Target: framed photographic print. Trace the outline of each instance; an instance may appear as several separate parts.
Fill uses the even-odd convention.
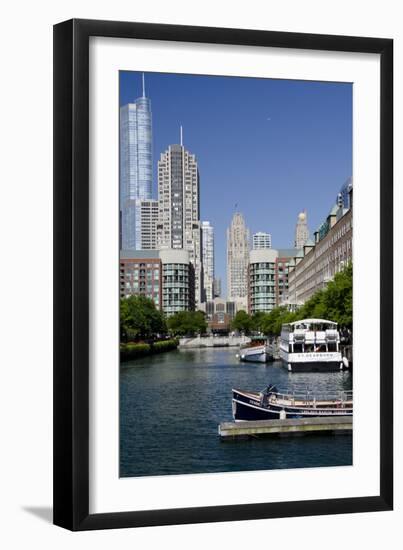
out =
[[[81,530],[390,510],[393,504],[393,144],[393,43],[391,39],[333,36],[73,19],[54,26],[54,523],[68,529]]]

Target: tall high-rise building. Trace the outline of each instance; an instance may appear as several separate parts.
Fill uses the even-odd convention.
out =
[[[264,249],[271,248],[271,234],[263,232],[258,232],[254,234],[252,240],[253,244],[253,249]]]
[[[298,218],[295,231],[295,240],[294,247],[300,249],[305,245],[309,239],[309,231],[307,223],[307,216],[306,211],[298,213]]]
[[[249,248],[250,234],[242,214],[237,211],[233,216],[230,227],[227,230],[227,299],[235,301],[240,298],[246,299],[248,292],[248,276]]]
[[[140,240],[141,250],[156,249],[157,241],[157,234],[156,234],[158,218],[158,201],[154,199],[148,200],[140,200],[140,225],[141,229]]]
[[[166,151],[162,153],[158,162],[158,194],[159,212],[157,228],[157,248],[162,249],[169,248],[187,250],[195,273],[195,301],[198,306],[202,301],[203,283],[202,238],[200,215],[199,176],[197,161],[195,155],[186,150],[182,143],[182,131],[181,133],[181,144],[170,145]]]
[[[221,278],[219,277],[215,278],[214,277],[213,288],[213,296],[214,298],[218,298],[221,297],[222,287],[221,282]]]
[[[144,75],[143,76],[143,95],[132,103],[128,103],[120,108],[120,173],[121,247],[126,250],[142,249],[142,225],[141,221],[142,207],[141,201],[145,200],[149,201],[152,196],[152,124],[151,101],[145,96]]]
[[[213,290],[214,282],[214,229],[209,221],[202,221],[202,252],[203,268],[204,290],[204,301],[211,301],[214,297],[214,288]]]

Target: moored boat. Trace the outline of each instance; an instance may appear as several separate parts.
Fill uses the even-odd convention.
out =
[[[238,421],[259,420],[286,418],[307,418],[315,416],[349,416],[353,414],[353,396],[352,391],[341,391],[330,393],[317,394],[307,389],[303,391],[294,389],[282,392],[278,391],[275,386],[271,385],[261,392],[232,389],[232,409],[234,420]]]
[[[260,362],[264,363],[273,360],[273,353],[272,348],[267,342],[257,341],[244,347],[240,348],[238,356],[241,361],[252,362]]]
[[[305,319],[282,325],[280,344],[280,356],[290,372],[315,371],[335,371],[340,370],[346,367],[346,363],[343,359],[340,349],[340,335],[335,322],[322,319]]]
[[[269,351],[266,344],[262,344],[258,345],[254,345],[239,349],[239,359],[242,361],[249,361],[255,363],[265,363],[269,360],[270,354],[269,356]]]

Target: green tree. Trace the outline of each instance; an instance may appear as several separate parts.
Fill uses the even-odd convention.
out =
[[[179,336],[201,334],[205,332],[207,328],[207,324],[204,312],[200,311],[181,311],[169,317],[167,323],[169,331],[172,335]]]
[[[351,328],[353,320],[352,304],[353,290],[353,271],[352,264],[349,264],[344,270],[336,274],[333,280],[327,285],[323,299],[327,317],[342,326],[345,326]]]
[[[284,306],[278,307],[267,313],[262,314],[260,313],[254,315],[251,319],[252,330],[258,330],[269,336],[276,336],[280,335],[282,325],[298,320],[306,318],[321,318],[331,320],[336,322],[341,326],[352,328],[352,298],[353,268],[351,263],[344,270],[336,274],[333,280],[323,289],[318,291],[299,308],[297,312],[291,312]]]
[[[231,323],[231,328],[236,331],[248,333],[251,329],[252,325],[251,318],[244,310],[239,310],[236,314],[234,318]]]
[[[293,321],[295,317],[295,314],[288,311],[288,310],[284,305],[279,307],[275,308],[269,313],[265,317],[263,321],[263,332],[270,336],[278,336],[281,332],[281,328],[283,324],[288,323]]]
[[[263,329],[265,318],[267,314],[263,311],[259,311],[254,314],[250,319],[250,330],[258,332],[263,332]]]
[[[353,267],[351,262],[344,270],[336,274],[333,280],[329,282],[325,288],[316,292],[296,313],[295,320],[306,318],[323,318],[337,322],[341,326],[345,326],[351,328],[353,319],[352,314],[353,278]]]
[[[326,318],[326,307],[324,302],[324,298],[325,290],[319,290],[308,300],[305,303],[298,311],[297,315],[297,319],[310,318]]]
[[[122,298],[120,302],[120,320],[121,336],[124,341],[132,338],[136,340],[151,338],[166,332],[166,324],[164,316],[155,306],[154,301],[144,296],[139,295],[126,298]]]

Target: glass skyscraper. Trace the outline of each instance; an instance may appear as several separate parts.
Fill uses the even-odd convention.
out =
[[[145,95],[144,80],[143,76],[143,96],[121,107],[120,112],[120,199],[121,221],[121,248],[127,250],[141,249],[142,233],[142,201],[152,199],[152,122],[151,101]]]

